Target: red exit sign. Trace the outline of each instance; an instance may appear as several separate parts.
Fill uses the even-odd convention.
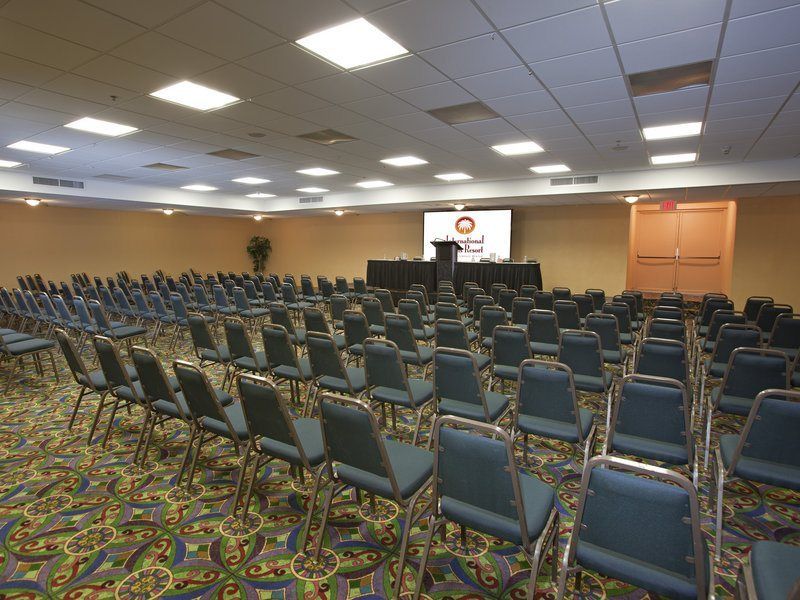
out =
[[[664,200],[666,201],[661,201],[659,206],[661,211],[672,211],[676,210],[677,205],[676,200]]]

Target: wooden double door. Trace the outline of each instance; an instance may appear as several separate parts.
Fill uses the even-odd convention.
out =
[[[678,204],[676,210],[663,211],[656,205],[632,206],[628,274],[628,287],[648,292],[678,291],[690,296],[699,296],[707,292],[730,292],[733,246],[735,231],[735,201],[707,203],[690,203]]]

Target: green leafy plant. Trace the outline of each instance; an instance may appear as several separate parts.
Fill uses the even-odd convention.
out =
[[[248,243],[246,250],[253,262],[253,268],[256,273],[262,272],[272,250],[270,240],[262,236],[253,236]]]

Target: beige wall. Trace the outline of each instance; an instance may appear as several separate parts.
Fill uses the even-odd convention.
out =
[[[253,270],[245,248],[250,237],[258,233],[262,226],[249,219],[191,216],[176,213],[168,217],[160,213],[64,208],[44,205],[34,208],[21,204],[0,204],[0,221],[2,225],[2,254],[0,258],[0,285],[17,287],[16,274],[41,273],[45,280],[69,281],[69,274],[77,270],[102,276],[111,275],[120,270],[127,270],[130,274],[151,273],[159,267],[167,272],[179,273],[191,267],[204,271],[220,269]]]

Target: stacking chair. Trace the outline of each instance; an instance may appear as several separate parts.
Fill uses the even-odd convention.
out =
[[[488,306],[495,306],[494,302],[491,297],[492,296],[482,294],[474,297],[472,301],[472,305],[473,327],[479,330],[480,326],[480,318],[483,307]]]
[[[128,298],[121,287],[116,287],[113,292],[114,299],[120,315],[124,318],[128,319],[135,324],[139,324],[137,314],[133,307],[132,307]]]
[[[555,357],[558,355],[558,351],[560,336],[560,330],[558,320],[554,311],[541,309],[537,308],[529,312],[527,324],[527,329],[533,355]]]
[[[408,318],[411,324],[415,340],[423,342],[427,342],[434,338],[435,333],[434,328],[426,325],[421,311],[419,302],[415,300],[401,299],[398,303],[398,313]]]
[[[593,305],[593,312],[598,312],[602,310],[602,306],[606,303],[606,298],[605,291],[601,289],[594,289],[590,288],[585,290],[585,294],[589,295],[591,297]]]
[[[90,300],[89,303],[96,325],[98,333],[119,342],[121,341],[125,343],[128,349],[129,355],[133,339],[141,337],[146,344],[147,328],[135,325],[122,325],[114,327],[101,304],[95,300]]]
[[[179,321],[174,312],[167,309],[160,294],[156,292],[149,292],[149,298],[157,317],[156,326],[153,335],[152,341],[154,344],[162,331],[165,325],[172,326],[173,332],[173,339],[176,339],[180,329]],[[172,342],[169,347],[172,349]]]
[[[317,332],[330,335],[334,341],[339,352],[346,350],[347,345],[344,335],[338,334],[332,334],[329,326],[324,314],[319,308],[313,307],[308,307],[303,310],[303,318],[306,332]]]
[[[604,362],[615,367],[619,368],[623,376],[627,373],[628,359],[628,350],[621,345],[618,321],[614,315],[593,312],[587,315],[585,321],[585,330],[597,333],[600,338],[603,358]]]
[[[554,309],[554,304],[555,300],[554,295],[550,292],[536,290],[533,295],[534,304],[537,309],[553,311]]]
[[[553,287],[552,289],[553,301],[562,300],[572,300],[572,293],[570,288],[564,287]]]
[[[678,307],[658,304],[660,305],[655,306],[651,314],[651,319],[670,319],[680,321],[684,321],[684,313],[683,309]]]
[[[644,338],[640,344],[634,363],[634,373],[639,374],[673,379],[678,381],[687,389],[692,389],[689,377],[689,362],[688,355],[685,345],[681,342],[673,340],[652,338]]]
[[[635,304],[636,312],[634,320],[640,323],[643,322],[645,317],[644,312],[644,296],[642,291],[627,289],[623,291],[623,295],[632,296],[635,300]],[[677,296],[682,300],[682,296],[680,293],[676,293]]]
[[[357,297],[357,292],[351,290],[345,277],[341,276],[335,276],[335,289],[337,293],[343,295],[347,298],[350,299]],[[357,279],[363,284],[364,283],[363,279],[359,278],[354,278],[354,290],[355,288]],[[366,287],[364,284],[364,289],[362,295],[366,295]]]
[[[187,310],[188,311],[200,311],[200,304],[192,298],[188,286],[188,279],[186,279],[186,283],[183,281],[176,283],[176,292],[180,295]]]
[[[634,345],[636,341],[636,335],[633,330],[632,325],[629,305],[620,302],[605,303],[602,309],[602,313],[614,315],[617,319],[619,330],[621,344],[628,346]]]
[[[395,308],[391,292],[385,289],[376,289],[374,293],[375,297],[380,303],[382,307],[384,314],[390,314],[395,312]]]
[[[411,322],[407,316],[399,314],[387,314],[385,318],[386,328],[386,339],[392,341],[398,346],[403,362],[407,366],[416,366],[422,368],[423,379],[427,377],[429,367],[432,365],[433,355],[433,349],[429,346],[418,344],[415,337]]]
[[[707,295],[702,304],[699,314],[695,317],[694,332],[694,339],[701,337],[705,337],[713,315],[716,310],[734,310],[734,303],[725,296],[719,296],[715,295],[711,296]]]
[[[554,311],[558,320],[559,328],[562,332],[569,329],[578,330],[582,328],[577,303],[570,299],[568,300],[556,300],[554,304]]]
[[[574,526],[564,553],[557,594],[557,598],[565,598],[568,577],[575,575],[575,589],[580,589],[583,569],[591,570],[657,594],[672,598],[701,599],[713,597],[715,586],[709,553],[702,534],[700,508],[696,489],[687,478],[676,472],[610,456],[596,456],[584,468]]]
[[[361,500],[361,491],[368,492],[373,502],[376,496],[394,501],[405,513],[395,582],[391,596],[396,598],[400,596],[410,530],[431,506],[431,500],[424,500],[424,493],[430,488],[434,457],[429,451],[393,440],[384,439],[380,432],[378,421],[367,404],[360,400],[333,395],[325,395],[320,402],[325,456],[325,465],[316,478],[303,539],[305,544],[312,520],[315,499],[322,487],[327,487],[318,538],[312,556],[313,560],[319,560],[333,499],[349,487],[355,487],[357,500]],[[320,485],[323,475],[328,478],[325,486]]]
[[[233,288],[233,297],[238,316],[243,320],[251,323],[251,330],[254,330],[266,317],[269,313],[268,309],[259,307],[251,303],[248,298],[244,289],[237,286]]]
[[[367,297],[361,299],[362,310],[368,322],[371,336],[385,336],[385,314],[381,303],[377,298]]]
[[[631,322],[631,328],[634,332],[638,332],[642,326],[642,321],[639,320],[638,303],[635,296],[629,293],[624,293],[619,295],[615,295],[612,299],[612,303],[623,303],[628,306]]]
[[[431,406],[433,398],[433,386],[431,382],[421,379],[408,377],[404,365],[401,351],[394,341],[369,338],[364,344],[366,387],[366,395],[372,403],[380,403],[382,411],[383,423],[386,424],[386,404],[391,408],[392,428],[397,433],[396,416],[396,407],[412,410],[415,416],[415,424],[412,444],[416,445],[424,411]]]
[[[755,324],[761,307],[765,304],[770,304],[774,303],[774,298],[767,296],[752,296],[747,298],[743,311],[745,313],[748,323]]]
[[[545,564],[547,554],[552,552],[552,576],[556,572],[558,557],[559,515],[555,507],[555,490],[535,477],[519,471],[515,463],[513,441],[510,435],[501,428],[456,417],[441,417],[436,421],[432,434],[434,442],[432,513],[428,518],[426,536],[413,598],[419,598],[426,576],[426,568],[434,535],[439,531],[444,537],[444,528],[449,521],[459,525],[461,544],[465,545],[467,527],[520,546],[531,569],[525,598],[533,600],[537,579]]]
[[[472,352],[472,344],[477,335],[473,332],[468,332],[463,322],[457,319],[437,319],[435,326],[435,335],[434,342],[436,348],[443,347],[460,349],[466,351],[471,352],[476,361],[480,374],[485,372],[491,376],[491,370],[486,371],[491,365],[491,359],[489,355],[477,352]],[[474,335],[474,339],[470,336]]]
[[[277,384],[285,381],[289,383],[292,401],[301,405],[300,384],[309,392],[310,382],[313,378],[310,362],[306,357],[298,357],[287,330],[281,325],[275,324],[268,324],[263,326],[261,331],[265,355],[271,376]],[[308,404],[308,392],[306,398],[306,405]],[[305,411],[308,406],[303,406]]]
[[[238,311],[236,307],[231,305],[229,299],[229,295],[226,291],[226,288],[221,285],[214,285],[212,289],[216,311],[222,318],[229,316],[235,315]],[[231,291],[231,295],[234,286],[230,286]]]
[[[580,321],[582,327],[585,323],[586,316],[595,311],[594,304],[594,299],[589,294],[573,294],[572,301],[576,304]]]
[[[276,303],[281,301],[272,282],[273,281],[266,281],[261,284],[262,291],[262,295],[266,306],[272,303]]]
[[[632,374],[624,377],[618,387],[617,399],[613,407],[613,412],[603,449],[603,454],[623,454],[684,467],[691,473],[694,486],[698,487],[698,459],[692,432],[692,401],[685,385],[674,379],[646,375]]]
[[[762,339],[765,344],[769,344],[772,331],[779,316],[785,314],[793,314],[793,309],[791,305],[785,304],[766,303],[761,306],[756,320],[756,324],[762,331]]]
[[[295,327],[295,326],[290,316],[286,305],[280,302],[273,302],[268,305],[268,309],[270,314],[270,319],[273,324],[277,324],[283,326],[287,331],[293,344],[305,349],[306,343],[306,332],[305,328]]]
[[[364,352],[363,345],[366,339],[371,336],[370,329],[366,316],[363,312],[352,310],[346,310],[343,315],[343,325],[348,357],[346,363],[349,364],[352,359],[355,359],[357,367],[360,358]]]
[[[429,306],[428,304],[427,295],[418,290],[410,289],[406,295],[406,299],[409,300],[415,301],[419,304],[421,316],[424,323],[431,324],[435,317],[435,306]]]
[[[314,306],[315,306],[324,301],[324,299],[322,295],[315,292],[312,281],[311,279],[301,277],[301,288],[304,300]]]
[[[592,455],[597,431],[593,412],[579,406],[572,371],[568,366],[557,362],[529,359],[520,364],[517,392],[517,400],[514,410],[512,430],[514,437],[523,434],[523,466],[528,467],[528,439],[530,435],[563,441],[575,445],[576,449],[583,452],[584,465]]]
[[[60,295],[53,295],[50,299],[60,319],[63,328],[70,332],[75,332],[79,339],[82,331],[79,317],[70,313],[66,303]]]
[[[465,283],[464,292],[464,302],[468,309],[468,313],[475,318],[474,305],[474,301],[477,296],[487,296],[484,290],[476,285],[472,286],[467,286]]]
[[[344,312],[350,309],[350,302],[345,296],[338,294],[333,294],[328,297],[332,323],[334,331],[342,331],[344,327],[343,319]]]
[[[123,319],[130,315],[123,315],[116,303],[109,288],[101,285],[97,288],[102,301],[102,305],[107,314]]]
[[[512,324],[519,327],[526,328],[528,323],[528,316],[530,311],[534,309],[534,302],[531,298],[520,296],[513,298],[510,320]]]
[[[497,304],[506,311],[508,320],[512,318],[513,304],[517,294],[516,290],[503,288],[499,291],[498,296]]]
[[[503,283],[492,283],[490,289],[490,294],[489,294],[492,298],[494,304],[498,304],[499,296],[501,290],[507,289],[507,285]]]
[[[526,298],[533,299],[536,291],[538,291],[538,286],[534,285],[527,284],[520,287],[520,297]]]
[[[784,600],[790,598],[797,598],[800,593],[800,581],[797,570],[796,565],[800,564],[800,547],[794,546],[787,543],[768,541],[758,541],[753,543],[749,554],[740,567],[736,584],[735,597],[741,600]]]
[[[428,313],[432,312],[434,308],[433,304],[430,302],[426,287],[422,284],[411,284],[409,288],[409,292],[417,292],[422,295],[423,300],[420,305],[420,306],[425,308],[425,312]]]
[[[502,307],[494,305],[485,305],[481,307],[479,315],[480,319],[478,323],[480,349],[483,351],[491,352],[493,345],[493,333],[495,328],[499,326],[505,326],[508,324],[507,313]]]
[[[601,398],[603,404],[607,409],[607,427],[610,413],[613,391],[613,378],[609,377],[605,369],[601,344],[599,335],[592,331],[566,330],[561,333],[557,361],[570,367],[573,373],[573,379],[576,391],[597,395]]]
[[[529,340],[526,329],[518,327],[501,325],[494,328],[493,333],[493,346],[491,375],[488,388],[492,390],[495,383],[499,382],[501,386],[500,392],[505,394],[505,385],[506,381],[518,382],[520,365],[526,360],[533,359]]]
[[[715,548],[716,560],[720,560],[724,522],[724,486],[735,479],[781,487],[800,492],[800,422],[800,392],[779,389],[763,389],[756,396],[748,413],[746,422],[740,434],[721,434],[715,453],[715,463],[712,470],[716,500],[716,541]],[[795,577],[799,574],[797,561],[792,567]]]
[[[706,450],[704,466],[708,467],[713,416],[723,414],[731,414],[745,416],[749,414],[759,393],[768,389],[786,390],[790,388],[790,364],[787,356],[780,351],[751,348],[736,348],[731,354],[720,386],[715,388],[709,396],[707,409],[705,446]]]
[[[457,416],[486,423],[497,424],[509,412],[509,400],[503,395],[483,388],[477,363],[473,354],[467,350],[444,347],[437,347],[434,353],[434,373],[433,377],[436,414]],[[429,437],[429,448],[433,437]]]
[[[687,331],[685,321],[678,321],[674,319],[651,319],[647,324],[646,330],[644,333],[644,337],[652,337],[666,339],[671,339],[685,343],[687,340]]]
[[[200,360],[199,365],[202,369],[209,365],[219,365],[225,368],[225,372],[222,387],[225,387],[229,377],[231,364],[231,354],[227,345],[217,343],[209,329],[207,317],[198,312],[189,313],[186,318],[195,355]]]
[[[242,371],[248,372],[257,375],[269,375],[269,365],[264,351],[256,351],[253,346],[250,337],[243,321],[236,317],[226,317],[223,323],[224,332],[231,359],[231,376],[229,381],[231,386],[237,374]]]
[[[797,356],[800,346],[800,314],[788,313],[782,313],[776,319],[769,340],[769,347],[773,349],[782,351],[788,355],[791,361]]]
[[[50,317],[46,314],[42,312],[31,291],[26,290],[22,292],[24,306],[28,306],[27,307],[29,317],[34,320],[35,324],[34,328],[32,332],[35,335],[38,331],[41,324],[45,325],[45,334],[49,333],[51,322]]]
[[[696,338],[694,348],[694,363],[695,373],[699,368],[705,356],[712,353],[721,327],[728,323],[746,325],[746,318],[744,313],[731,310],[721,309],[714,312],[706,332],[705,336]]]
[[[373,296],[368,290],[366,283],[364,279],[360,277],[353,277],[353,289],[352,296],[347,297],[354,298],[360,302],[364,298]]]
[[[217,306],[209,300],[204,286],[200,284],[193,284],[193,290],[198,309],[201,313],[205,313],[213,315],[217,314]]]
[[[366,382],[364,369],[359,367],[346,367],[342,362],[341,356],[334,340],[329,334],[314,332],[309,332],[307,338],[307,349],[313,378],[311,384],[310,399],[307,405],[305,416],[312,416],[315,408],[317,396],[320,390],[357,397],[361,395],[366,389]]]

